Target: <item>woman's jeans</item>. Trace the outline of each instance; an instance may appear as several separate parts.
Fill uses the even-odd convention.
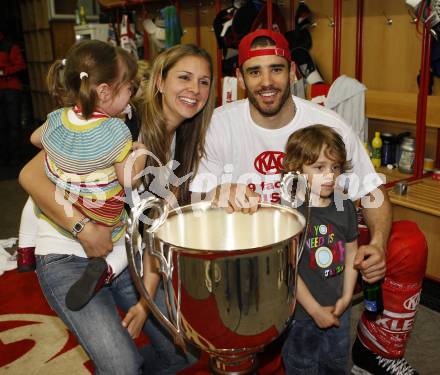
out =
[[[350,322],[351,308],[349,307],[340,318],[340,328],[333,327],[323,330],[318,327],[312,319],[297,320],[293,322],[282,349],[282,356],[286,374],[317,375],[334,375],[338,374],[342,375],[347,373],[347,369],[349,356],[350,334]]]
[[[116,306],[126,312],[129,308],[137,303],[139,297],[127,268],[108,285],[102,288],[85,307],[78,311],[70,311],[65,304],[65,296],[70,287],[83,273],[89,259],[72,255],[58,254],[51,254],[37,257],[37,275],[44,294],[49,304],[66,325],[74,334],[95,365],[95,374],[116,375],[127,375],[144,373],[151,374],[172,375],[198,360],[189,353],[186,357],[173,343],[172,339],[152,314],[149,315],[143,330],[149,337],[151,344],[141,349],[141,355],[126,328],[123,327]],[[166,312],[163,287],[157,290],[156,302],[161,310]]]

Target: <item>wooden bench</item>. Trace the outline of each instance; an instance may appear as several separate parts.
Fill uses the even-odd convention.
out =
[[[393,208],[393,220],[410,220],[416,222],[424,234],[428,244],[428,262],[426,276],[440,282],[440,181],[436,181],[429,177],[408,184],[407,195],[397,195],[391,187],[388,192]]]

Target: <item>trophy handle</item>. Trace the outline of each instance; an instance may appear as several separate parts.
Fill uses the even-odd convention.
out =
[[[310,224],[310,188],[309,188],[306,176],[297,172],[289,172],[283,175],[281,183],[281,198],[286,201],[290,203],[293,208],[297,208],[302,204],[307,204],[306,208],[305,217],[306,222],[301,240],[300,240],[298,260],[300,259],[304,248]],[[298,192],[300,193],[298,197]],[[303,198],[303,201],[300,200]]]
[[[145,246],[149,254],[155,257],[159,260],[160,268],[160,272],[165,274],[168,279],[171,271],[167,261],[163,254],[155,248],[154,233],[166,220],[168,215],[168,206],[165,201],[155,197],[148,197],[147,199],[143,199],[137,204],[132,209],[128,219],[127,228],[125,236],[126,242],[126,248],[129,266],[135,284],[138,290],[145,299],[150,310],[159,321],[168,331],[173,338],[175,343],[185,350],[186,345],[183,338],[176,327],[173,324],[161,311],[157,306],[142,282],[142,277],[135,263],[135,257],[138,252],[142,252],[142,238],[139,229],[139,220],[149,227],[144,232],[148,237]],[[159,209],[160,215],[157,219],[152,219],[144,215],[144,211],[153,208]]]

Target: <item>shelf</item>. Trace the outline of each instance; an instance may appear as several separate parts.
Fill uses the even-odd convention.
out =
[[[386,177],[386,182],[384,183],[389,183],[395,181],[409,178],[413,176],[412,174],[407,174],[400,172],[397,168],[389,169],[387,167],[381,166],[382,167],[376,168],[376,172],[384,174]]]
[[[416,124],[417,102],[417,93],[394,92],[373,90],[366,90],[366,116],[372,119],[376,119],[413,124]],[[426,123],[427,127],[440,128],[440,96],[428,96],[427,114]]]
[[[432,179],[431,177],[426,177],[426,178],[409,183],[407,193],[406,195],[397,195],[391,188],[388,192],[390,199],[393,204],[409,208],[418,211],[430,214],[435,216],[440,217],[440,182]]]

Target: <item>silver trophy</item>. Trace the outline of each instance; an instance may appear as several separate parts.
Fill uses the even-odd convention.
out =
[[[210,202],[202,202],[168,210],[164,201],[152,197],[142,201],[131,211],[126,236],[127,249],[130,268],[137,288],[147,302],[151,312],[168,330],[177,344],[183,347],[189,342],[209,354],[211,371],[215,374],[250,374],[257,369],[256,353],[278,337],[290,323],[294,311],[298,262],[303,244],[300,237],[306,227],[306,219],[296,210],[286,205],[259,203],[259,209],[254,214],[228,213],[223,209],[212,207]],[[157,259],[165,291],[168,317],[159,310],[143,285],[140,268],[136,265],[135,255],[144,250]],[[282,184],[282,197],[293,203],[300,178],[297,174],[286,174]],[[150,226],[145,225],[141,235],[138,224],[147,210],[157,212],[157,217]],[[308,202],[308,188],[304,196]]]

